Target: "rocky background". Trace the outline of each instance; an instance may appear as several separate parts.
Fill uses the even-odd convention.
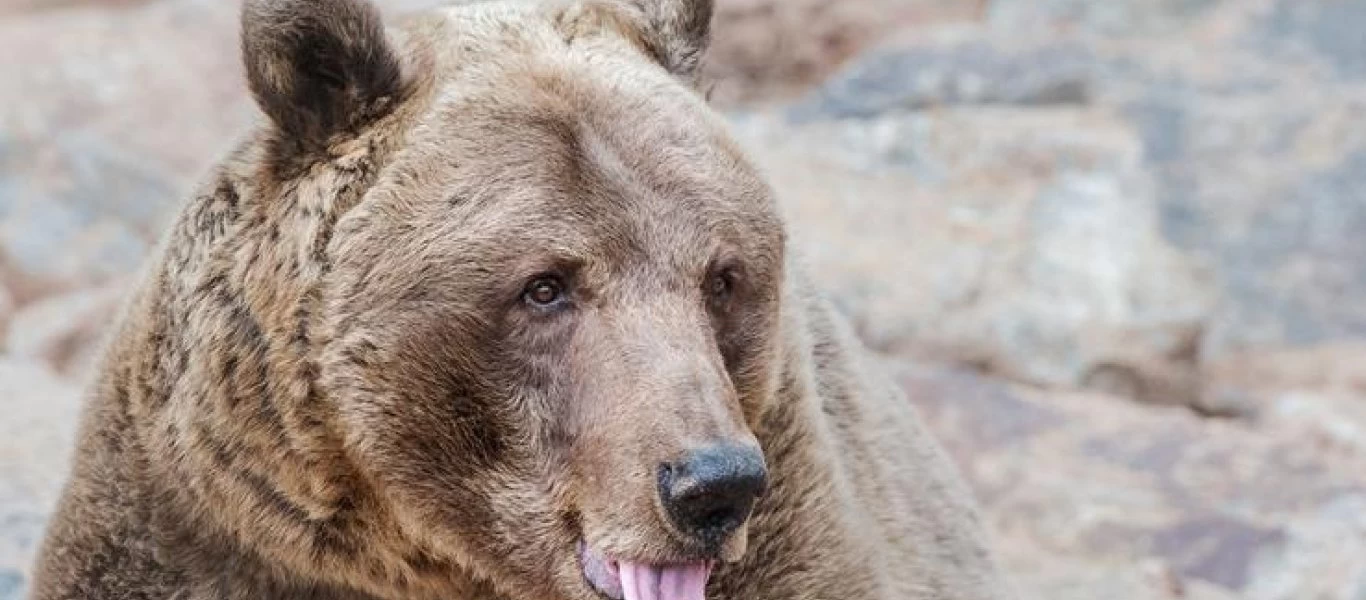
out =
[[[1022,598],[1042,600],[1366,600],[1366,0],[719,0],[713,95],[782,193],[807,260],[899,378],[974,485]],[[134,273],[185,192],[253,116],[236,60],[236,3],[219,0],[0,0],[0,179],[0,600],[22,598],[25,570],[63,473],[80,392],[99,341]],[[434,4],[436,0],[388,0],[393,12]]]

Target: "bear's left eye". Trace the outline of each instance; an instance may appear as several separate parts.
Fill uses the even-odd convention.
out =
[[[541,307],[553,307],[564,300],[564,287],[562,281],[552,276],[543,276],[532,280],[524,289],[523,298],[527,303]]]

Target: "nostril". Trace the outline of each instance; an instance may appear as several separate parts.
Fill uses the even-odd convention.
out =
[[[716,543],[739,527],[748,518],[756,498],[765,490],[767,474],[762,456],[756,448],[734,445],[719,445],[691,452],[679,463],[661,465],[659,473],[661,499],[673,523],[683,533],[702,539],[705,543]]]

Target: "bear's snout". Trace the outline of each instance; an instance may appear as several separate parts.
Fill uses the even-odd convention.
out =
[[[723,443],[689,451],[682,460],[659,465],[659,490],[661,501],[673,525],[682,533],[712,547],[718,546],[747,520],[754,503],[767,486],[767,472],[763,456],[757,448],[749,445]]]

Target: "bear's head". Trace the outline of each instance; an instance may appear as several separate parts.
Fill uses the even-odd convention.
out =
[[[244,49],[250,87],[270,122],[269,160],[276,186],[302,186],[320,164],[360,152],[376,156],[375,174],[315,252],[325,256],[316,306],[319,395],[349,463],[405,541],[518,597],[701,600],[710,569],[745,552],[747,518],[766,485],[765,457],[754,432],[775,386],[785,237],[770,191],[698,92],[698,63],[709,36],[711,0],[588,0],[465,4],[423,14],[387,31],[365,0],[248,0],[244,13]]]

